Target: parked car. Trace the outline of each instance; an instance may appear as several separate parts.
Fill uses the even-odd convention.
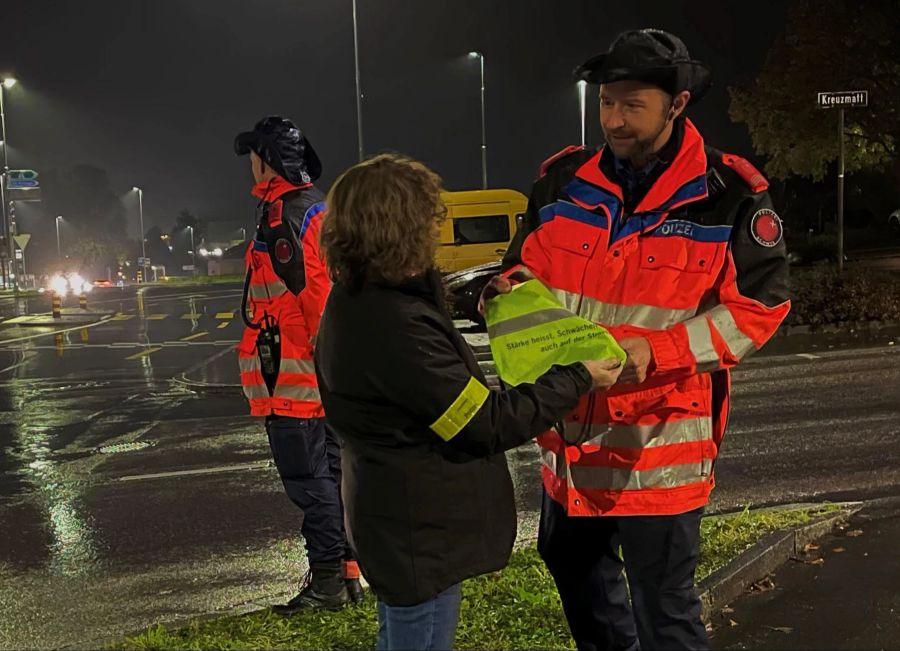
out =
[[[445,192],[442,197],[447,208],[447,218],[442,225],[440,236],[440,246],[436,255],[436,261],[439,268],[446,273],[465,270],[501,259],[517,229],[527,205],[527,198],[518,191],[506,189]]]
[[[501,260],[497,260],[447,274],[443,278],[447,297],[451,312],[454,318],[471,320],[481,325],[485,322],[477,310],[478,300],[486,283],[501,271]]]

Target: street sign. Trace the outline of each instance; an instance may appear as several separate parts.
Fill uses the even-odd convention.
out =
[[[833,108],[855,108],[868,106],[868,90],[859,90],[857,91],[825,92],[819,92],[817,98],[818,108],[824,109]]]
[[[24,189],[39,188],[38,173],[33,170],[10,170],[7,174],[7,189]]]
[[[194,269],[194,265],[183,265],[182,267],[183,271],[193,271]]]
[[[868,91],[864,90],[856,91],[828,92],[818,92],[817,97],[818,108],[823,109],[838,108],[838,122],[839,147],[837,177],[837,270],[839,274],[843,272],[844,251],[844,187],[845,165],[844,161],[845,109],[850,108],[860,108],[868,106]]]
[[[20,234],[14,236],[14,239],[19,248],[24,251],[31,238],[31,234]]]

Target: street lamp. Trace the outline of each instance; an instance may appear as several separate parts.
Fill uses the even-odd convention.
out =
[[[585,135],[586,131],[586,90],[587,82],[584,80],[579,80],[577,83],[580,116],[581,134],[581,145],[584,146],[586,141]]]
[[[481,112],[481,138],[482,142],[481,147],[482,171],[482,188],[487,190],[487,153],[486,134],[485,111],[485,80],[484,76],[485,62],[483,53],[472,51],[467,55],[471,58],[478,58],[480,65],[480,90]]]
[[[363,162],[364,154],[362,123],[362,108],[361,104],[363,95],[362,95],[360,75],[357,21],[356,0],[352,0],[352,7],[353,28],[354,44],[355,78],[356,90],[357,129],[358,141],[358,156],[359,162]]]
[[[138,193],[139,205],[140,234],[141,238],[142,262],[141,266],[142,276],[142,281],[146,281],[146,262],[145,239],[145,234],[143,222],[143,215],[142,202],[143,190],[137,186],[133,186],[132,190]]]
[[[196,255],[194,245],[194,230],[193,226],[189,225],[187,227],[190,231],[191,248],[192,262],[192,275],[196,276]]]
[[[14,266],[14,250],[12,226],[8,217],[7,199],[5,195],[9,168],[8,163],[8,145],[7,141],[3,90],[12,88],[17,82],[13,77],[5,77],[0,84],[0,141],[2,141],[2,169],[0,169],[0,204],[2,204],[3,230],[7,237],[9,268],[9,276],[13,275],[12,270]],[[6,276],[6,266],[4,262],[4,276]],[[14,281],[14,286],[18,288],[18,283]]]
[[[55,218],[56,234],[57,238],[58,258],[60,262],[62,261],[60,239],[60,232],[59,227],[60,221],[64,218],[60,215]]]

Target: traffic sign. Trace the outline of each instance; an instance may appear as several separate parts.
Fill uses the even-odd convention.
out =
[[[24,251],[31,238],[31,234],[20,234],[14,236],[14,239],[19,248]]]
[[[7,172],[7,189],[21,189],[36,188],[40,187],[38,179],[38,173],[33,170],[11,170]]]
[[[859,90],[857,91],[821,92],[817,93],[817,100],[818,108],[826,109],[831,108],[856,108],[868,106],[868,90]]]
[[[194,269],[194,265],[183,265],[182,267],[183,271],[193,271]]]

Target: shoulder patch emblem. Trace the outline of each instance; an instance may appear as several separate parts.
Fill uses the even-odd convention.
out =
[[[583,145],[570,145],[545,160],[541,165],[539,171],[539,178],[545,176],[549,167],[562,158],[578,151],[584,150],[586,147]]]
[[[774,247],[782,240],[783,234],[783,228],[781,220],[773,210],[769,209],[759,209],[753,216],[750,223],[750,232],[753,239],[761,246],[768,248]]]
[[[723,154],[722,158],[722,162],[729,167],[744,180],[754,193],[762,192],[768,188],[769,184],[765,177],[747,160],[738,156],[730,154]]]

